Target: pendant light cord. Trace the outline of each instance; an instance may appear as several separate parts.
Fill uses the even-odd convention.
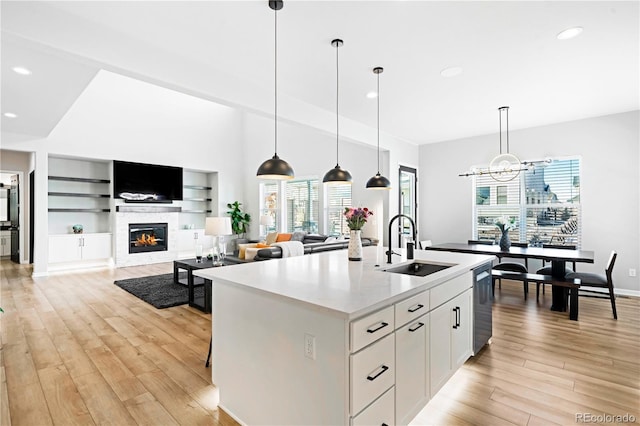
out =
[[[379,121],[380,115],[380,88],[379,79],[380,73],[377,73],[377,174],[380,175],[380,119]]]
[[[274,86],[275,90],[274,95],[274,126],[275,130],[274,135],[274,147],[275,149],[274,156],[277,156],[277,149],[278,131],[277,120],[278,116],[277,109],[278,105],[277,94],[278,93],[277,88],[277,9],[274,9],[274,72]]]
[[[339,164],[339,59],[338,50],[340,46],[339,42],[336,42],[336,168]]]
[[[499,151],[502,155],[502,111],[505,110],[506,122],[506,151],[507,155],[510,151],[509,142],[509,106],[499,107],[499,137],[500,149]]]

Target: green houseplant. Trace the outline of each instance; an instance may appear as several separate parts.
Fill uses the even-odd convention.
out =
[[[247,213],[243,212],[241,208],[241,203],[234,201],[236,202],[226,204],[230,210],[227,213],[231,219],[232,230],[234,234],[236,234],[238,238],[243,237],[246,233],[251,220],[251,216]]]

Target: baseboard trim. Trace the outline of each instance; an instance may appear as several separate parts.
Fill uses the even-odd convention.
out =
[[[614,288],[614,293],[618,296],[619,296],[640,297],[640,291],[636,290],[631,290]]]

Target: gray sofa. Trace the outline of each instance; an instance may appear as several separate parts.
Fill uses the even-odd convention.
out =
[[[348,247],[349,239],[326,242],[324,241],[329,237],[325,235],[308,234],[303,237],[302,243],[304,247],[304,255],[334,250],[346,249]],[[276,258],[282,258],[282,251],[280,247],[275,246],[273,247],[265,248],[258,250],[254,260],[258,261]],[[362,246],[369,246],[375,244],[376,242],[369,238],[362,238]]]

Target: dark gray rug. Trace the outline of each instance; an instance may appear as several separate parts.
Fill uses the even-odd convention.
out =
[[[173,273],[120,280],[115,281],[114,284],[155,307],[161,309],[186,304],[188,303],[188,290],[187,285],[175,284],[173,280]],[[194,289],[196,299],[204,297],[204,289],[201,284]],[[181,273],[181,279],[186,280],[186,273]]]

